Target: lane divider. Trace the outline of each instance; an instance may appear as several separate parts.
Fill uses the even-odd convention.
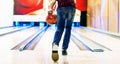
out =
[[[43,31],[44,33],[44,29],[45,30],[50,26],[45,26],[47,27],[44,27],[40,29],[35,33],[29,37],[19,44],[12,48],[12,50],[18,50],[22,51],[27,49],[35,38],[39,36],[37,35],[40,35]]]
[[[89,46],[85,44],[85,42],[81,40],[73,34],[72,35],[73,39],[74,38],[80,43],[88,50],[91,51],[93,51]],[[75,42],[74,41],[74,43],[75,43]]]
[[[3,27],[0,27],[0,29],[2,29],[14,27],[15,26],[7,26]]]
[[[0,34],[0,36],[8,35],[9,34],[17,32],[28,28],[32,28],[29,26],[27,27],[22,27],[22,28],[11,31],[10,31],[6,33]]]
[[[23,48],[26,43],[27,43],[35,37],[39,32],[40,31],[43,29],[44,29],[44,27],[39,29],[35,32],[35,33],[31,35],[26,39],[11,49],[14,50],[18,50],[19,48]]]
[[[85,30],[89,30],[99,33],[107,35],[115,38],[120,39],[120,34],[116,33],[109,32],[96,29],[92,28],[84,27],[79,27]]]
[[[111,49],[95,41],[90,39],[90,38],[87,37],[79,33],[78,32],[78,31],[73,30],[74,33],[75,31],[76,35],[78,33],[80,37],[84,38],[85,39],[86,39],[91,42],[99,48],[95,49],[97,48],[90,48],[94,51],[92,52],[103,52],[105,49],[109,51],[113,51]],[[78,37],[77,36],[77,38],[78,38]],[[80,39],[80,38],[79,37],[79,39]],[[101,50],[101,48],[102,48],[102,49]],[[103,49],[104,49],[104,50],[103,51]]]
[[[29,42],[23,47],[23,50],[33,50],[34,49],[36,45],[44,34],[47,30],[49,26],[47,26],[42,30]]]
[[[79,41],[72,36],[71,39],[76,46],[81,50],[87,50],[87,49],[83,44],[79,43]]]

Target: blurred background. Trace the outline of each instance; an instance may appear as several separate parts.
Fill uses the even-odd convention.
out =
[[[1,13],[0,11],[0,17],[1,21],[0,22],[0,26],[8,26],[15,25],[18,23],[14,24],[12,23],[16,22],[20,22],[18,21],[23,22],[21,21],[30,22],[36,22],[45,21],[45,18],[47,14],[47,10],[48,2],[51,0],[47,1],[49,0],[33,0],[35,1],[31,0],[5,0],[3,1],[1,0],[0,5],[1,11],[0,9]],[[114,32],[116,33],[120,33],[120,18],[119,20],[120,14],[119,15],[120,9],[120,1],[118,0],[88,0],[87,3],[87,27],[89,27],[99,29],[106,31]],[[77,10],[75,19],[74,19],[75,21],[73,22],[80,22],[80,13],[81,11],[77,9],[75,10]],[[25,4],[26,3],[28,4]]]

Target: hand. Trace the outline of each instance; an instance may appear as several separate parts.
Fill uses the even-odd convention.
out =
[[[53,14],[53,10],[49,10],[48,13],[49,14]]]

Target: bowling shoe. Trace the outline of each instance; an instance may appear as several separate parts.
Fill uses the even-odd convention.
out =
[[[67,51],[66,50],[62,50],[62,55],[67,55]]]

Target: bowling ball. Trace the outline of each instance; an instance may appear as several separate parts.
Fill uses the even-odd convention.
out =
[[[55,24],[57,21],[57,15],[56,15],[51,12],[47,14],[49,15],[46,17],[46,22],[49,24]]]

